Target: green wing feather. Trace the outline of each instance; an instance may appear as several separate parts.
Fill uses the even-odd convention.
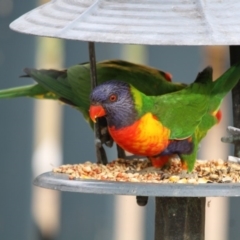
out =
[[[209,122],[208,120],[209,116],[207,115],[212,115],[218,109],[223,98],[238,82],[240,75],[240,64],[238,64],[233,66],[215,81],[211,80],[212,76],[210,68],[205,69],[196,80],[196,81],[185,88],[179,91],[152,98],[153,108],[153,112],[165,126],[171,129],[171,139],[179,139],[191,136],[195,131],[196,127],[202,123],[204,129],[205,124]]]
[[[173,139],[181,139],[186,138],[192,135],[196,128],[200,123],[204,115],[207,111],[210,98],[209,96],[208,89],[206,86],[200,83],[195,83],[178,92],[166,94],[159,97],[155,97],[154,100],[153,114],[156,115],[163,125],[170,129],[171,133],[170,138]]]
[[[25,70],[26,76],[33,78],[38,84],[17,88],[4,90],[0,90],[0,98],[26,96],[43,99],[52,99],[59,100],[75,107],[84,114],[84,117],[92,127],[92,121],[90,120],[88,112],[90,104],[89,96],[91,91],[90,64],[88,63],[72,66],[65,70],[39,70],[26,68]],[[186,86],[183,84],[173,83],[168,81],[166,73],[157,69],[142,65],[132,63],[120,60],[110,60],[110,61],[97,62],[97,76],[99,84],[112,79],[128,82],[134,86],[140,91],[148,95],[158,95],[175,91],[178,91]]]

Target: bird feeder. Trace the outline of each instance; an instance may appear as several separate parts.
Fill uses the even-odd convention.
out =
[[[102,42],[126,44],[174,45],[229,45],[231,65],[240,60],[240,33],[239,27],[240,19],[240,4],[237,0],[219,1],[201,1],[179,0],[163,1],[153,0],[149,1],[141,0],[53,0],[23,15],[9,25],[12,30],[28,34],[73,40],[89,41],[89,52],[91,68],[92,87],[97,86],[94,42]],[[86,193],[146,196],[154,196],[156,200],[155,221],[155,240],[170,239],[186,239],[204,240],[205,211],[205,201],[207,196],[240,196],[240,184],[205,184],[201,185],[183,184],[130,183],[86,180],[70,181],[67,176],[51,172],[47,172],[37,177],[33,183],[37,186],[56,190]],[[240,85],[238,84],[233,91],[233,99],[234,125],[240,128],[240,113],[239,109],[240,95]],[[100,145],[97,149],[97,158],[104,162],[104,153]],[[99,132],[96,126],[95,131],[96,138],[99,138]],[[236,152],[240,148],[237,141]]]

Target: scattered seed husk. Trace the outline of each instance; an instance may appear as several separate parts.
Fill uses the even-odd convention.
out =
[[[68,174],[70,180],[79,179],[91,179],[109,181],[134,182],[159,183],[179,183],[183,184],[188,183],[196,184],[215,183],[240,183],[240,164],[235,162],[220,160],[197,160],[193,172],[190,174],[182,173],[181,163],[179,159],[172,159],[170,167],[162,169],[161,171],[143,171],[147,168],[152,166],[148,159],[117,159],[105,165],[88,162],[70,165],[71,164],[63,165],[53,169],[53,172],[59,173]]]

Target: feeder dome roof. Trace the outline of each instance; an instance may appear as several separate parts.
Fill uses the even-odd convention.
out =
[[[52,1],[32,10],[18,18],[10,24],[10,28],[16,31],[29,34],[67,39],[87,41],[136,44],[167,45],[236,45],[240,44],[240,1],[236,0],[213,0],[209,1],[203,0],[118,0],[52,0]]]

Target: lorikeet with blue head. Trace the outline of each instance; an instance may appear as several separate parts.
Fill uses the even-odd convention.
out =
[[[192,171],[196,160],[198,147],[200,142],[210,128],[220,121],[221,117],[219,108],[224,97],[237,83],[240,78],[240,63],[233,66],[215,81],[212,81],[212,68],[208,67],[199,74],[194,82],[181,90],[157,96],[148,96],[125,80],[125,82],[113,80],[104,83],[96,87],[92,92],[90,97],[91,101],[91,106],[89,110],[91,119],[94,121],[99,117],[106,117],[109,131],[115,142],[124,149],[134,154],[148,157],[156,168],[165,165],[171,155],[178,154],[182,162],[182,166],[190,172]]]
[[[8,89],[0,90],[0,98],[30,97],[40,99],[50,99],[60,101],[72,106],[81,112],[91,127],[93,127],[93,123],[89,117],[88,110],[90,106],[89,96],[91,91],[90,63],[84,63],[69,67],[68,69],[62,70],[46,69],[40,70],[27,68],[23,71],[27,74],[23,77],[31,77],[38,83],[30,85]],[[98,62],[96,66],[98,83],[100,84],[111,79],[115,79],[128,82],[140,91],[147,95],[159,95],[180,90],[186,86],[185,84],[175,83],[171,82],[171,75],[157,69],[147,66],[133,63],[121,60],[108,60],[106,61]],[[107,126],[105,118],[100,118],[99,120],[101,136],[101,144],[105,144],[108,146],[112,146],[113,141],[107,130],[106,126]]]

